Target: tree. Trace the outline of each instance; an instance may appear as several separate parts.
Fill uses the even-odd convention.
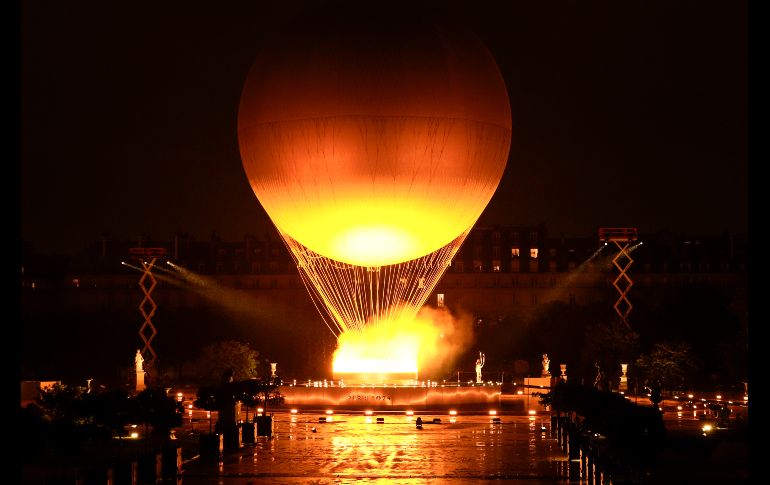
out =
[[[682,388],[685,381],[689,378],[696,368],[695,361],[691,354],[689,345],[685,343],[677,343],[663,342],[655,344],[649,354],[644,354],[637,359],[636,364],[640,375],[649,382],[659,381],[662,386],[669,389]]]
[[[172,429],[182,424],[182,416],[183,410],[180,404],[172,397],[168,396],[163,388],[147,388],[134,397],[136,407],[137,419],[146,425],[152,426],[152,434],[163,439],[168,438]]]
[[[621,373],[621,363],[630,363],[637,354],[639,335],[618,319],[612,319],[607,323],[590,325],[586,333],[583,358],[583,362],[600,362],[605,375],[601,386],[606,389],[610,388],[607,381],[615,382]]]
[[[243,380],[258,376],[257,368],[259,352],[252,349],[248,343],[244,343],[233,340],[224,340],[209,345],[202,349],[197,365],[199,376],[211,382],[217,382],[228,369],[233,369],[233,380]]]

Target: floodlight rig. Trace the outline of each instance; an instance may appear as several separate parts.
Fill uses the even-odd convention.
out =
[[[151,345],[151,343],[157,332],[156,328],[152,322],[152,318],[156,311],[157,305],[150,295],[158,283],[152,273],[152,269],[159,258],[165,258],[167,251],[165,248],[149,248],[139,247],[129,249],[129,255],[140,262],[144,270],[139,280],[139,286],[143,293],[144,297],[138,307],[140,312],[144,319],[143,323],[139,330],[139,335],[144,343],[141,353],[148,368],[152,368],[157,356]],[[146,329],[149,329],[149,336],[146,335]],[[146,309],[147,305],[149,305],[149,314]],[[145,285],[149,279],[149,287]]]
[[[613,306],[621,321],[629,328],[628,317],[633,307],[627,296],[634,283],[628,273],[633,261],[630,255],[629,244],[637,239],[637,228],[599,228],[599,241],[607,244],[612,241],[618,249],[618,252],[612,260],[613,265],[618,269],[619,273],[618,277],[613,281],[613,285],[619,294],[619,297]],[[621,307],[625,302],[625,306],[622,310]],[[621,287],[624,282],[625,286]]]

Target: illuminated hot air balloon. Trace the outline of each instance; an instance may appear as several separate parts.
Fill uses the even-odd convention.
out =
[[[496,189],[505,167],[511,138],[511,116],[506,87],[493,57],[476,37],[455,26],[398,17],[383,20],[382,11],[357,18],[331,16],[323,21],[301,22],[271,39],[258,55],[244,84],[238,116],[238,136],[242,160],[250,185],[294,256],[303,279],[335,335],[414,316],[424,303]]]

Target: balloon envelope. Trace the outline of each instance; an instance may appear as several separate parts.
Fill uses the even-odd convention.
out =
[[[495,191],[504,170],[510,145],[511,121],[509,101],[503,79],[491,54],[474,36],[454,27],[413,21],[390,23],[386,26],[351,22],[334,25],[308,24],[272,39],[258,56],[245,82],[238,115],[238,136],[244,168],[254,192],[278,229],[313,251],[334,260],[366,267],[389,265],[421,257],[447,245],[474,224]]]

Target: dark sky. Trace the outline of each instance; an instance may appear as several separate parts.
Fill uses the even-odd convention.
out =
[[[497,192],[481,219],[482,224],[524,224],[544,222],[550,234],[591,235],[597,226],[637,226],[643,233],[661,230],[708,233],[747,230],[747,17],[745,1],[475,1],[446,2],[480,35],[498,61],[509,89],[514,124],[509,163]],[[227,239],[240,239],[245,233],[264,234],[271,226],[246,180],[238,150],[236,123],[240,91],[256,51],[271,27],[292,18],[308,1],[130,2],[25,0],[21,5],[21,235],[41,250],[73,251],[107,233],[116,238],[134,238],[141,233],[167,240],[178,230],[206,240],[214,230]]]

